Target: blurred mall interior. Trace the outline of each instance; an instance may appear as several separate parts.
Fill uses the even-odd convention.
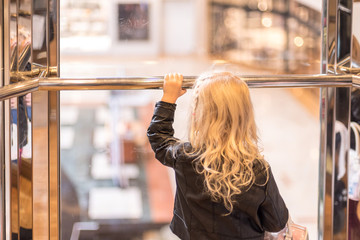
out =
[[[94,78],[162,76],[170,72],[178,72],[186,76],[196,76],[207,71],[230,71],[243,76],[267,76],[307,74],[321,74],[322,32],[322,0],[109,0],[105,1],[89,0],[60,0],[59,39],[60,45],[58,74],[62,78]],[[173,171],[163,166],[156,160],[146,137],[146,130],[150,122],[156,100],[160,100],[162,91],[158,89],[143,89],[139,90],[60,90],[60,149],[59,204],[60,214],[59,233],[62,240],[116,240],[167,240],[178,239],[169,229],[173,208],[175,180]],[[319,166],[321,121],[320,106],[320,87],[303,88],[250,88],[256,120],[264,156],[271,166],[280,191],[288,207],[293,220],[308,229],[310,239],[318,239]],[[174,125],[176,137],[187,141],[187,122],[192,91],[190,89],[178,102]],[[11,159],[15,163],[19,153],[24,158],[27,152],[35,151],[30,141],[21,145],[22,135],[14,128],[10,134],[15,134],[21,141],[10,146],[15,149],[20,145],[21,151],[12,150]],[[360,36],[360,28],[354,24],[360,22],[360,1],[353,1],[353,12],[357,12],[352,30],[354,36]],[[31,139],[32,130],[31,110],[27,110],[27,135]],[[20,29],[18,33],[25,39],[32,38],[35,44],[36,30],[30,35]],[[355,37],[351,48],[360,47]],[[11,107],[19,109],[22,103],[18,102]],[[24,4],[28,1],[17,1]],[[17,118],[21,118],[19,110]],[[38,17],[39,24],[43,21]]]
[[[205,71],[219,70],[232,71],[241,75],[300,74],[320,74],[321,21],[321,1],[248,0],[240,1],[191,1],[187,0],[151,1],[78,1],[62,0],[60,20],[61,37],[60,72],[61,77],[161,76],[170,72],[179,72],[187,76],[196,76]],[[68,239],[73,231],[73,224],[77,222],[97,222],[100,226],[96,234],[100,236],[114,235],[113,239],[128,239],[177,239],[167,227],[172,217],[174,187],[173,172],[156,162],[145,135],[155,103],[161,96],[161,91],[137,90],[133,91],[61,91],[61,179],[62,229],[63,239]],[[319,88],[303,89],[251,89],[258,126],[266,158],[271,164],[281,191],[295,221],[308,227],[311,239],[315,239],[317,234],[317,214],[319,127]],[[175,121],[175,135],[186,140],[188,112],[191,90],[179,100]],[[92,230],[82,232],[92,236]]]

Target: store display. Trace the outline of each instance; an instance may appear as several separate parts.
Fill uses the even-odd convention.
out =
[[[101,187],[103,188],[92,188],[89,193],[89,208],[88,212],[90,219],[136,219],[141,218],[143,213],[142,206],[142,201],[141,192],[139,188],[133,187],[123,189],[111,187],[109,188]]]
[[[319,68],[320,45],[315,44],[320,41],[320,31],[321,27],[320,18],[320,12],[316,9],[311,8],[299,2],[295,1],[274,0],[274,1],[263,0],[259,1],[230,1],[211,0],[210,3],[210,51],[212,55],[254,68],[272,71],[278,73],[317,73]]]

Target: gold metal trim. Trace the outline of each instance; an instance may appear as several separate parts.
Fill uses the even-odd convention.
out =
[[[32,79],[20,81],[3,87],[0,90],[0,101],[16,96],[24,95],[24,94],[38,90],[52,91],[69,90],[124,90],[155,89],[161,89],[163,84],[163,77],[139,77],[117,78],[40,78],[42,77]],[[348,87],[352,86],[352,80],[354,75],[283,75],[279,76],[239,76],[247,83],[250,88],[304,88],[327,87]],[[196,78],[192,76],[185,76],[183,86],[185,88],[191,88]]]

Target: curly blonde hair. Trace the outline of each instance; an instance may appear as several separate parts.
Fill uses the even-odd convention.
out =
[[[228,72],[215,73],[205,74],[199,77],[194,85],[193,106],[193,112],[191,118],[189,137],[190,142],[194,150],[193,154],[197,155],[195,162],[196,170],[199,174],[203,174],[205,179],[204,184],[206,189],[210,194],[213,200],[224,203],[224,205],[230,214],[233,210],[234,196],[243,192],[250,188],[255,182],[255,175],[253,169],[253,165],[255,158],[267,168],[267,164],[260,152],[258,145],[258,139],[257,132],[249,90],[247,84],[238,77]]]

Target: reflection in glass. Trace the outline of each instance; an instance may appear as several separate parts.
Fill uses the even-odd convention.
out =
[[[18,105],[17,98],[11,98],[10,101],[10,142],[11,150],[10,148],[11,170],[11,174],[10,178],[11,184],[11,194],[10,198],[11,204],[11,216],[18,216],[19,211],[18,207],[19,207],[18,195],[19,197],[18,178],[18,154],[19,156],[18,147],[18,111],[17,109]],[[19,233],[19,223],[17,217],[13,217],[11,220],[11,233],[12,237],[17,237]]]
[[[341,0],[339,1],[340,5],[341,5],[345,7],[350,9],[352,4],[352,1],[346,0]]]
[[[348,13],[343,11],[339,11],[339,21],[338,26],[341,31],[338,35],[338,44],[337,61],[340,65],[344,60],[348,59],[347,62],[347,66],[351,65],[350,64],[349,57],[350,59],[350,54],[351,42],[351,36],[352,30],[351,21],[352,15]]]
[[[11,211],[13,217],[11,219],[11,226],[12,236],[21,236],[21,239],[32,239],[32,188],[31,184],[32,176],[32,169],[31,164],[32,160],[31,137],[31,93],[17,98],[10,99],[11,112],[10,116],[11,152]]]
[[[19,143],[18,134],[18,98],[12,98],[8,101],[10,101],[10,203],[10,217],[11,215],[9,226],[10,224],[10,230],[11,238],[17,239],[19,235],[19,220],[18,216],[19,212],[19,185],[18,159],[19,155],[18,148]],[[10,8],[9,30],[10,38],[10,75],[16,73],[18,68],[18,38],[17,25],[18,21],[17,10],[17,0],[12,0],[9,2]],[[18,80],[14,77],[10,77],[10,83],[14,83]]]
[[[19,1],[18,12],[18,57],[18,71],[23,72],[31,71],[31,62],[30,64],[31,53],[31,2],[26,0],[21,0],[23,1]]]
[[[356,146],[355,129],[350,129],[350,139],[349,162],[348,185],[349,190],[348,201],[348,215],[349,219],[348,226],[348,239],[356,239],[360,234],[360,189],[360,163],[356,153]],[[360,72],[360,29],[357,24],[360,20],[360,1],[353,1],[352,16],[352,41],[351,66],[352,70],[356,73]],[[360,89],[355,87],[351,93],[351,111],[350,120],[353,125],[355,123],[360,124]],[[356,196],[357,193],[359,196]]]
[[[32,58],[33,70],[37,68],[47,66],[47,52],[46,35],[46,31],[47,5],[48,3],[45,1],[33,1],[33,20],[32,24],[33,38],[32,46],[33,54]],[[51,34],[50,37],[51,39]],[[50,19],[51,22],[51,18]]]
[[[358,156],[359,152],[358,146],[359,140],[355,135],[360,133],[360,129],[356,129],[356,125],[360,123],[360,89],[355,89],[351,94],[351,112],[350,119],[351,123],[350,136],[350,147],[348,160],[349,164],[348,181],[348,209],[349,213],[348,232],[348,240],[355,239],[360,235],[360,202],[360,162]]]
[[[30,93],[26,95],[19,97],[18,111],[19,151],[19,215],[20,239],[28,240],[32,240],[32,230],[33,226],[32,215],[32,200],[32,147],[31,124],[31,95]]]
[[[334,160],[334,178],[332,179],[332,183],[334,187],[333,193],[334,195],[334,207],[333,212],[334,216],[333,221],[333,228],[334,238],[343,239],[347,239],[348,212],[348,175],[349,173],[346,168],[346,153],[343,149],[349,141],[348,137],[348,130],[349,118],[348,109],[350,108],[349,104],[350,94],[350,89],[346,88],[337,88],[336,91],[336,106],[342,106],[334,109],[336,118],[334,125],[335,137],[335,141],[334,145],[335,149]]]
[[[11,0],[13,1],[10,1],[10,48],[10,71],[13,73],[17,71],[18,67],[18,42],[17,21],[17,10],[16,8],[17,4],[15,0]],[[18,79],[12,78],[11,77],[10,82],[11,83],[18,81],[16,80]]]
[[[359,71],[360,65],[360,30],[357,24],[353,24],[360,21],[360,2],[355,2],[354,0],[353,4],[353,8],[352,21],[353,22],[352,29],[352,60],[351,58],[352,64],[352,68],[357,68]]]

